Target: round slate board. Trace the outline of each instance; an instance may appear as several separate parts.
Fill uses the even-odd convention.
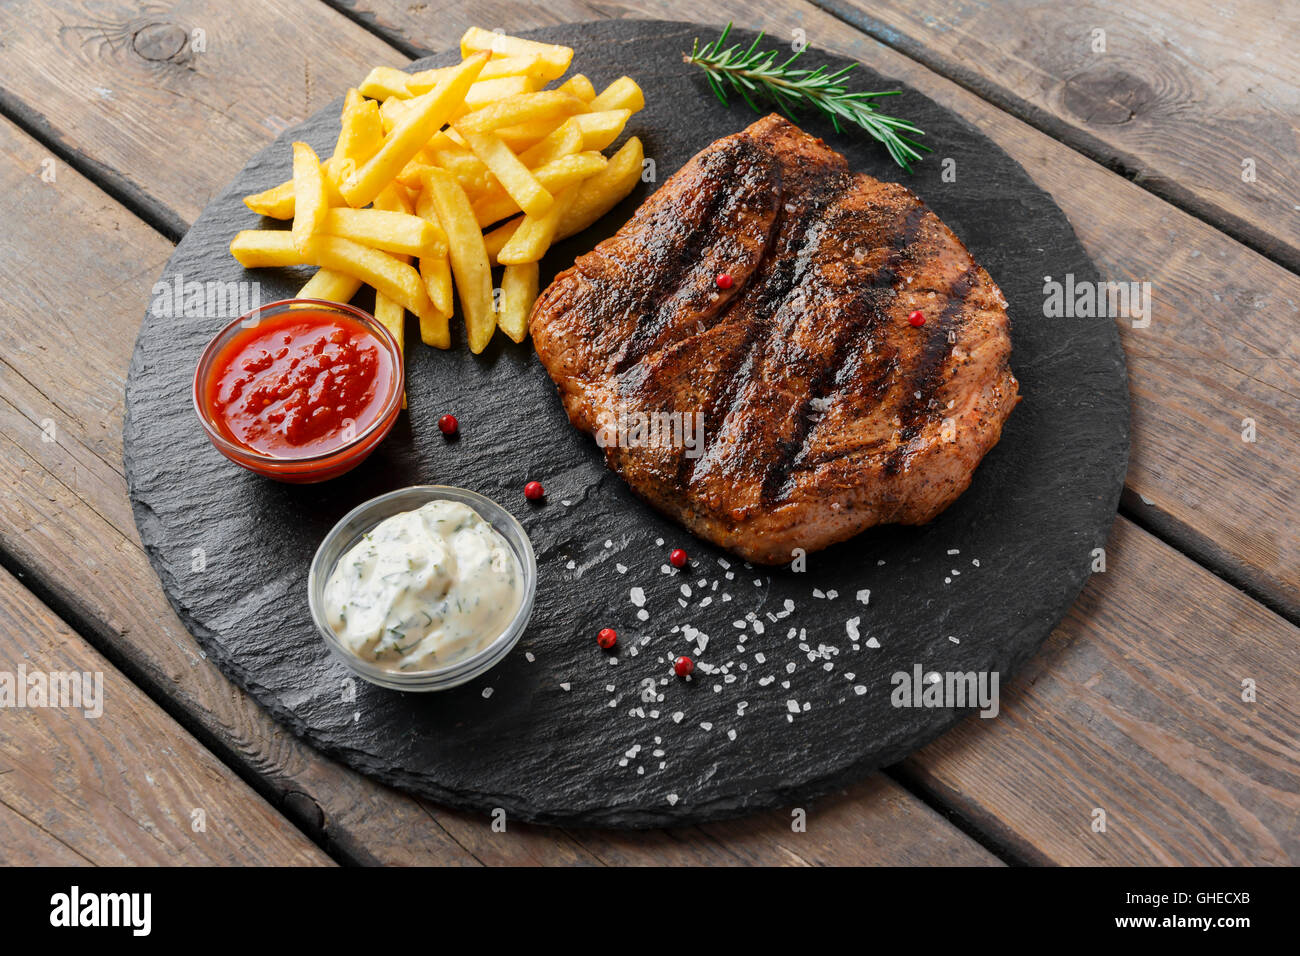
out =
[[[1113,520],[1126,468],[1128,411],[1124,358],[1112,320],[1043,318],[1043,277],[1098,277],[1064,215],[1015,162],[969,124],[911,89],[887,104],[925,129],[936,152],[907,177],[870,138],[804,116],[802,125],[848,155],[852,168],[909,185],[950,225],[1003,288],[1014,320],[1012,363],[1025,397],[964,496],[928,527],[877,529],[808,559],[806,571],[751,569],[649,510],[606,468],[593,440],[569,427],[553,386],[528,345],[514,346],[500,334],[484,355],[426,349],[408,328],[409,413],[361,469],[322,486],[283,486],[239,470],[208,445],[190,407],[190,381],[198,356],[222,318],[162,316],[159,297],[143,322],[128,382],[125,462],[141,538],[177,612],[221,668],[296,734],[364,773],[447,804],[551,823],[646,826],[717,818],[815,796],[905,756],[953,724],[960,711],[891,706],[893,672],[997,671],[1002,682],[1033,653],[1075,599]],[[524,523],[535,546],[541,575],[534,619],[515,651],[491,673],[451,693],[401,694],[354,681],[315,635],[307,609],[306,576],[312,553],[333,523],[365,498],[414,483],[454,483],[498,499]],[[715,28],[670,22],[609,21],[549,28],[529,35],[576,47],[575,65],[600,87],[628,71],[643,85],[648,105],[631,120],[661,183],[699,149],[757,118],[743,103],[722,107],[680,55]],[[261,225],[239,198],[289,178],[294,138],[327,154],[338,131],[336,102],[260,152],[201,216],[172,256],[154,293],[176,282],[260,280],[262,302],[294,295],[305,275],[291,270],[245,273],[226,252],[234,231]],[[655,187],[644,184],[598,226],[556,247],[543,263],[543,283],[616,228]],[[670,679],[666,660],[699,644],[682,636],[686,624],[708,637],[697,659],[727,672]],[[447,443],[434,424],[448,410],[460,417],[462,439]],[[853,81],[861,89],[897,88],[898,84],[859,66]],[[521,487],[529,478],[543,481],[549,495],[540,508],[525,502]],[[617,654],[598,650],[593,636],[607,625],[621,633]],[[687,547],[693,563],[680,573],[665,564],[671,547]],[[808,51],[809,64],[848,62]],[[947,158],[955,160],[955,182],[941,176]],[[452,63],[451,52],[413,66]],[[632,594],[644,590],[644,619]]]

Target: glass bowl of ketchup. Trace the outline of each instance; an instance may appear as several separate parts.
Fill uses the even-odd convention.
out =
[[[288,299],[264,305],[231,322],[205,348],[195,372],[193,396],[198,417],[212,444],[231,461],[266,477],[293,483],[320,482],[342,474],[357,466],[390,432],[401,410],[404,386],[401,352],[395,339],[372,315],[349,305],[314,299]]]

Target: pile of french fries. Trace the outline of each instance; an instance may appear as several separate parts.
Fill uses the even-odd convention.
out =
[[[620,135],[630,116],[645,105],[642,91],[630,77],[619,78],[598,94],[585,76],[576,73],[553,89],[544,88],[568,71],[574,50],[471,27],[461,39],[461,64],[414,73],[378,66],[345,99],[340,133],[332,155],[322,162],[307,143],[293,143],[293,179],[243,200],[254,213],[292,222],[291,230],[241,230],[229,250],[245,268],[315,265],[320,267],[298,295],[347,303],[364,283],[375,288],[375,315],[402,345],[406,311],[416,315],[423,343],[449,349],[454,284],[472,353],[482,352],[499,326],[513,341],[522,342],[538,287],[538,263],[551,244],[587,228],[631,192],[642,172],[643,148],[634,136],[609,158],[601,152]],[[503,266],[499,297],[494,290],[492,267]]]

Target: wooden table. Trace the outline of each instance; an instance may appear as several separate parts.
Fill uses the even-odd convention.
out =
[[[170,609],[137,539],[121,468],[125,369],[153,281],[188,224],[256,149],[357,82],[368,69],[453,45],[470,22],[513,30],[617,15],[691,19],[700,5],[680,1],[427,4],[393,0],[195,0],[139,5],[116,0],[14,0],[0,7],[0,194],[4,195],[0,266],[0,565],[0,669],[103,671],[108,705],[101,719],[50,709],[0,710],[0,861],[7,863],[521,863],[1294,864],[1300,861],[1300,546],[1300,224],[1298,8],[1262,0],[971,4],[939,0],[716,1],[708,15],[843,53],[899,78],[969,118],[1018,160],[1064,209],[1106,279],[1151,282],[1155,307],[1149,328],[1120,323],[1132,382],[1133,450],[1126,491],[1105,564],[1041,652],[1005,693],[998,721],[969,720],[908,760],[808,809],[807,832],[793,832],[789,809],[706,826],[634,834],[490,824],[387,789],[320,756],[273,722],[206,659]]]

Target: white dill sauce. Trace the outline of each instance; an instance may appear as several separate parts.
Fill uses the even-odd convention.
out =
[[[359,657],[391,671],[419,671],[445,667],[480,651],[505,630],[522,603],[522,573],[516,555],[503,537],[473,509],[463,503],[442,500],[386,518],[341,557],[323,589],[326,621],[343,644]]]

